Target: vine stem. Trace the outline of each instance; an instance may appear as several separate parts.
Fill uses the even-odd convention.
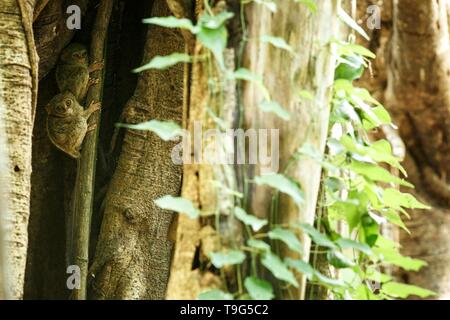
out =
[[[89,256],[89,243],[93,200],[95,181],[95,171],[100,120],[100,112],[95,112],[90,119],[90,126],[95,124],[96,128],[86,135],[83,146],[79,163],[77,177],[74,192],[74,225],[72,226],[74,233],[74,246],[71,259],[80,269],[80,285],[79,289],[74,289],[71,298],[75,300],[85,300],[87,297],[87,280]],[[93,28],[90,52],[90,62],[98,62],[103,60],[105,51],[108,27],[113,5],[113,0],[101,0]],[[101,100],[104,80],[104,73],[102,69],[93,73],[93,77],[98,78],[98,83],[91,86],[88,92],[86,103],[88,105],[92,102],[97,102]]]

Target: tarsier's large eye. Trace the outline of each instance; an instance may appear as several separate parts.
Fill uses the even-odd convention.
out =
[[[70,99],[66,99],[65,101],[65,105],[68,107],[70,107],[72,104],[72,100]]]

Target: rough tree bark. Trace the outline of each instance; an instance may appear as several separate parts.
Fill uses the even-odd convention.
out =
[[[179,195],[181,183],[181,167],[174,164],[171,160],[171,150],[175,144],[165,142],[151,132],[128,130],[125,135],[119,160],[107,194],[105,211],[95,256],[90,271],[92,277],[91,296],[97,299],[164,299],[169,273],[172,245],[169,235],[173,214],[156,206],[152,201],[166,194]],[[151,119],[170,120],[181,123],[183,99],[183,65],[178,65],[165,71],[147,71],[140,74],[135,93],[126,106],[125,123],[140,123]],[[143,63],[147,63],[156,55],[167,55],[173,52],[183,52],[184,46],[183,37],[179,31],[153,26],[149,26],[144,54]],[[162,0],[157,0],[153,2],[152,16],[163,16],[170,15],[166,2]]]
[[[4,109],[2,121],[5,125],[6,137],[9,148],[8,171],[10,178],[10,195],[8,203],[9,214],[6,218],[6,227],[9,231],[6,237],[6,256],[9,267],[11,281],[10,296],[16,299],[22,299],[28,237],[27,236],[27,228],[29,215],[30,195],[31,155],[31,141],[37,89],[37,56],[35,51],[32,30],[32,16],[34,1],[5,0],[0,3],[0,58],[0,97]]]
[[[8,162],[9,148],[6,139],[6,134],[4,120],[4,106],[0,97],[0,300],[10,299],[10,295],[9,288],[11,288],[9,273],[9,266],[6,259],[6,235],[8,231],[6,227],[6,218],[9,214],[8,210],[9,184],[10,179],[9,175]]]
[[[386,93],[386,101],[399,126],[401,135],[407,148],[406,168],[410,175],[410,179],[416,186],[416,193],[434,208],[429,212],[413,212],[411,221],[407,223],[412,235],[402,234],[401,240],[404,254],[424,260],[429,264],[418,273],[402,273],[403,280],[438,292],[438,298],[450,298],[450,168],[450,51],[447,7],[448,1],[394,0],[393,31],[388,71],[388,87]]]

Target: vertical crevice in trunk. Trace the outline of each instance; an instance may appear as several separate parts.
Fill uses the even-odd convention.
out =
[[[52,71],[59,57],[60,51],[65,47],[75,34],[75,30],[71,30],[66,27],[67,9],[66,0],[36,1],[33,27],[36,49],[40,58],[38,76],[40,80],[37,105],[33,127],[33,146],[31,184],[31,192],[30,215],[28,230],[29,244],[28,242],[24,295],[24,299],[63,299],[69,297],[69,292],[66,287],[66,272],[64,259],[65,245],[65,222],[67,210],[70,206],[76,162],[66,156],[55,148],[48,138],[46,126],[46,113],[44,107],[57,92],[55,77]],[[88,0],[75,0],[70,3],[80,6],[83,16],[83,23]],[[82,26],[87,28],[86,23]]]
[[[66,212],[65,201],[70,199],[65,198],[64,176],[68,166],[75,163],[51,144],[47,134],[46,123],[47,114],[44,107],[56,93],[56,84],[53,73],[40,82],[39,95],[33,133],[33,171],[31,177],[31,202],[30,219],[28,229],[29,244],[28,244],[24,294],[24,299],[65,299],[70,294],[66,287],[66,279],[64,253],[65,249],[65,216]]]
[[[221,192],[222,188],[237,190],[236,167],[232,164],[216,163],[208,163],[208,157],[234,153],[234,138],[228,136],[222,140],[217,136],[206,138],[206,132],[211,129],[220,135],[226,129],[236,129],[238,113],[238,106],[235,80],[228,79],[215,85],[216,90],[211,90],[210,79],[224,79],[225,75],[218,67],[208,51],[197,41],[194,51],[194,56],[199,57],[209,55],[210,62],[200,58],[194,61],[192,68],[190,91],[186,93],[189,98],[186,111],[185,128],[190,135],[190,150],[183,149],[183,153],[189,155],[191,163],[184,163],[182,196],[190,200],[203,212],[212,214],[211,218],[191,219],[185,215],[177,216],[176,243],[167,295],[167,299],[196,299],[201,292],[216,288],[233,290],[237,289],[236,268],[230,267],[220,276],[218,271],[209,264],[208,253],[234,248],[243,241],[243,227],[233,214],[236,199],[231,193]],[[233,29],[239,22],[239,7],[235,1],[217,1],[213,7],[215,14],[225,9],[234,12],[235,16],[228,25],[229,36],[240,37],[240,30]],[[228,47],[223,51],[225,67],[230,71],[236,68],[236,53],[239,43],[228,39]],[[197,3],[195,10],[197,17],[203,12],[202,4]],[[213,119],[212,114],[221,120],[221,129]],[[201,150],[196,148],[201,144]]]
[[[196,299],[200,292],[218,287],[222,289],[228,285],[236,287],[235,268],[229,268],[225,279],[220,279],[219,275],[204,267],[208,253],[226,248],[232,248],[243,240],[242,225],[235,218],[233,214],[235,203],[234,196],[228,193],[220,193],[221,188],[225,187],[235,191],[237,187],[235,167],[231,164],[209,164],[204,162],[197,164],[184,164],[182,196],[189,199],[199,208],[205,212],[214,214],[218,218],[191,219],[184,215],[177,216],[176,242],[167,297],[169,299]],[[237,109],[236,92],[236,83],[232,80],[225,81],[222,94],[212,94],[208,100],[208,77],[215,76],[209,74],[204,61],[194,63],[193,70],[189,116],[187,129],[190,133],[192,143],[201,143],[203,150],[198,154],[192,156],[201,156],[205,162],[209,151],[216,154],[230,154],[234,145],[233,137],[228,137],[224,140],[206,139],[204,135],[200,138],[198,128],[200,125],[204,133],[209,129],[217,130],[217,126],[208,115],[207,107],[222,119],[222,124],[231,130],[236,122]],[[225,66],[230,70],[234,69],[235,57],[233,48],[227,48],[224,53]],[[205,54],[205,50],[198,44],[195,51],[196,57]],[[195,150],[182,150],[191,156]],[[220,226],[218,231],[217,220]]]

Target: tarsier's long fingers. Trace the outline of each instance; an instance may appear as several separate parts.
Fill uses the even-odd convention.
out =
[[[97,102],[91,101],[88,109],[92,110],[93,112],[101,109],[101,102]]]
[[[97,78],[89,78],[88,82],[88,86],[93,86],[91,85],[97,84],[99,83],[99,79]]]
[[[86,116],[90,116],[93,113],[101,109],[101,102],[97,102],[91,101],[88,108],[85,110],[85,114]]]
[[[87,129],[87,132],[89,132],[94,130],[98,127],[97,126],[94,122],[93,124],[90,124]]]
[[[93,63],[89,65],[88,69],[89,73],[96,71],[102,70],[104,66],[104,62],[102,61],[98,61],[100,62],[93,62]]]

